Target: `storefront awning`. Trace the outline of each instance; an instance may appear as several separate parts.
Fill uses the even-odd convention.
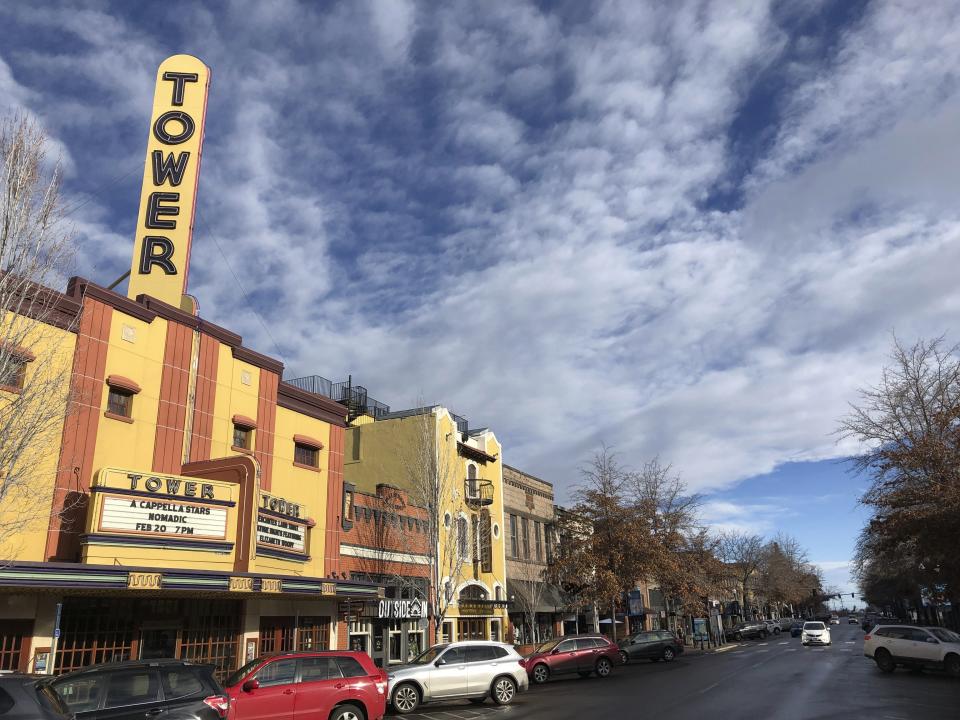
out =
[[[552,613],[565,611],[569,604],[564,600],[560,591],[555,585],[541,582],[535,610],[538,613]],[[531,583],[507,579],[507,595],[513,601],[510,611],[516,613],[525,611],[529,604],[530,588]]]

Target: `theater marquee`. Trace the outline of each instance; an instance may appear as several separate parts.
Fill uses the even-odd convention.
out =
[[[210,71],[202,61],[189,55],[177,55],[166,59],[158,69],[150,134],[148,140],[136,237],[127,295],[134,299],[140,294],[147,294],[179,308],[186,288],[195,213],[195,207]]]

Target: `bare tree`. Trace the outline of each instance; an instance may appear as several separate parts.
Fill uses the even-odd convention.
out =
[[[861,542],[858,571],[865,574],[871,561],[893,556],[907,558],[906,566],[914,568],[912,580],[932,600],[960,599],[960,554],[955,550],[960,532],[960,347],[946,345],[943,337],[906,347],[895,336],[889,365],[883,369],[879,385],[860,390],[860,399],[840,422],[838,436],[859,441],[864,449],[854,460],[853,469],[872,478],[871,486],[860,500],[874,511]]]
[[[742,592],[741,601],[746,618],[751,597],[751,590],[756,587],[759,573],[764,559],[764,545],[763,538],[758,535],[735,531],[729,531],[719,534],[718,551],[722,559],[727,563],[731,573],[736,577],[737,583]]]
[[[519,589],[519,594],[513,599],[520,610],[529,629],[529,636],[525,638],[527,643],[540,641],[536,616],[546,590],[545,572],[546,565],[535,562],[518,560],[513,563],[511,581]]]
[[[456,427],[450,432],[443,432],[435,407],[423,407],[410,419],[418,425],[404,462],[412,502],[427,509],[427,553],[430,564],[430,579],[427,598],[431,608],[435,632],[439,633],[453,601],[455,588],[464,577],[464,570],[473,542],[469,522],[458,515],[458,510],[464,504],[463,479],[456,462]]]
[[[35,476],[39,468],[48,468],[59,444],[59,434],[68,409],[72,345],[62,327],[71,320],[64,317],[58,294],[48,289],[49,285],[61,283],[72,255],[71,237],[63,228],[59,195],[60,166],[48,167],[45,151],[46,139],[42,129],[22,115],[0,121],[0,509],[0,543],[7,545],[35,523],[47,523],[46,509],[50,507],[50,499],[38,497]]]

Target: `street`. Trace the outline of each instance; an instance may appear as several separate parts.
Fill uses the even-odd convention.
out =
[[[671,663],[639,663],[617,668],[609,678],[557,680],[531,689],[506,708],[496,708],[489,701],[480,707],[465,702],[425,706],[423,711],[406,717],[415,720],[471,720],[503,718],[513,720],[593,717],[600,713],[621,718],[647,717],[677,720],[717,717],[727,720],[816,720],[836,719],[905,720],[956,720],[960,715],[960,681],[937,672],[915,673],[901,669],[892,675],[884,675],[863,654],[863,633],[857,625],[832,626],[833,646],[824,648],[805,648],[787,633],[760,641],[740,643],[720,653],[686,654]]]

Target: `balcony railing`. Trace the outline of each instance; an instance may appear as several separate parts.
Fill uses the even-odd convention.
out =
[[[494,493],[493,483],[488,480],[469,478],[464,481],[465,487],[465,499],[467,504],[472,507],[480,507],[492,505]]]

